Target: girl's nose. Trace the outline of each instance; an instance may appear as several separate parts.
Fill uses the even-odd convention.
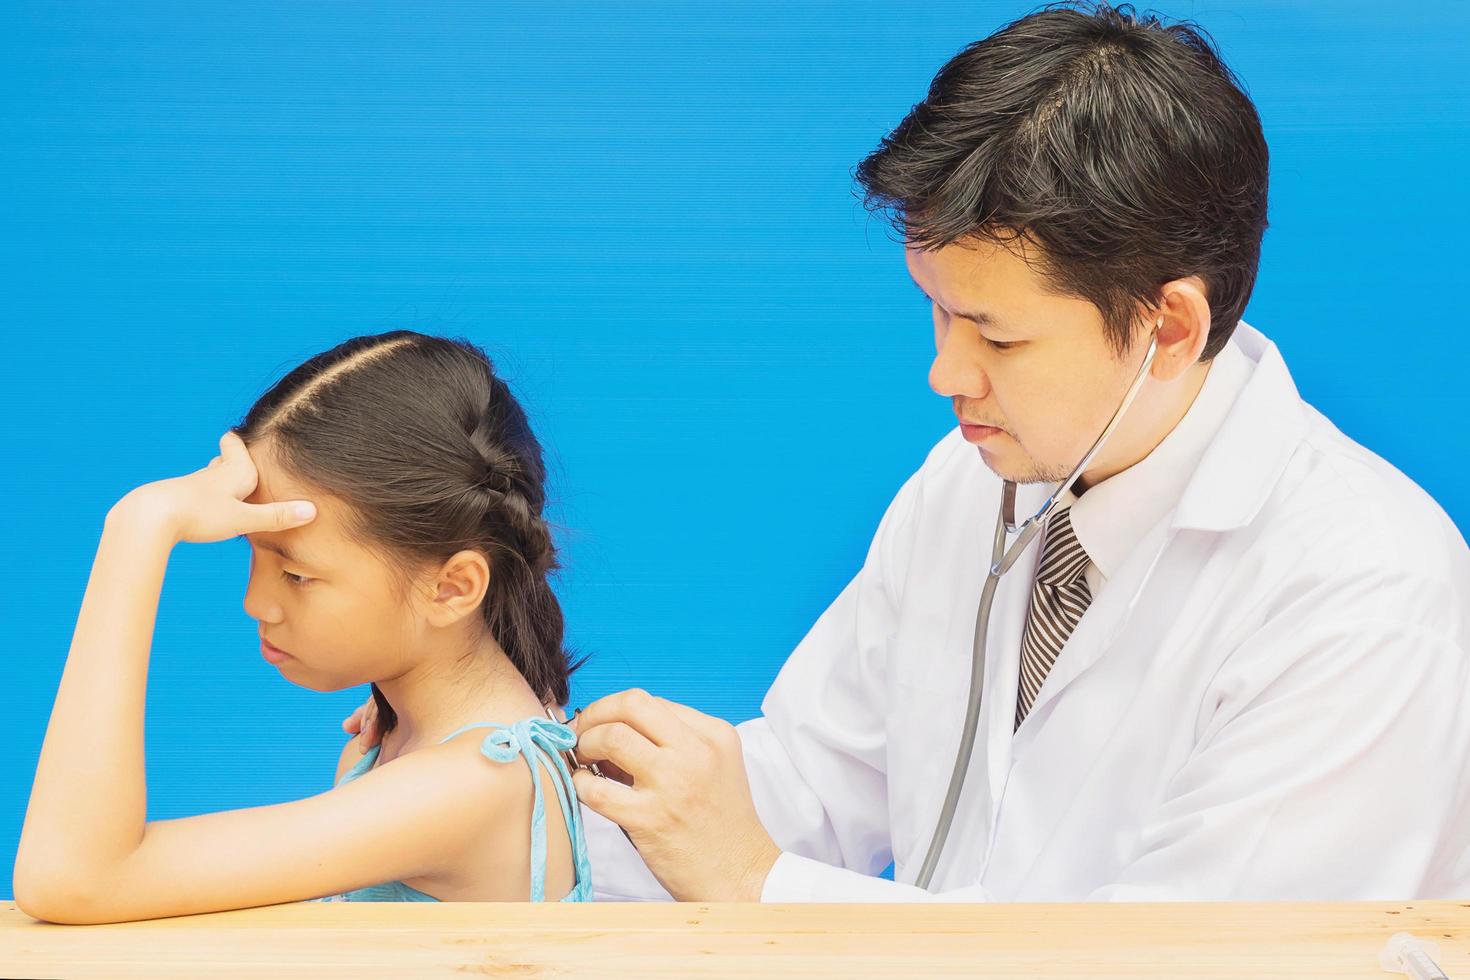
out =
[[[244,604],[244,609],[247,615],[261,623],[279,623],[282,619],[279,607],[252,601],[251,593],[247,592]]]
[[[257,583],[256,577],[252,572],[243,600],[244,612],[253,619],[263,623],[279,623],[283,618],[280,606],[268,597]]]

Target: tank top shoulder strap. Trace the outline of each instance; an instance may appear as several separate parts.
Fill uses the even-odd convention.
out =
[[[380,745],[374,745],[346,772],[342,776],[335,785],[342,785],[356,779],[371,768],[380,750]]]
[[[468,730],[479,728],[493,729],[480,744],[480,753],[495,762],[510,763],[519,755],[524,758],[531,775],[534,794],[531,834],[531,901],[544,901],[547,847],[545,825],[545,806],[538,767],[544,769],[551,775],[564,821],[571,839],[576,880],[572,890],[578,894],[590,894],[590,866],[582,821],[570,772],[561,754],[575,747],[577,735],[570,727],[553,719],[534,716],[508,725],[482,722],[465,725],[440,740],[441,744]]]

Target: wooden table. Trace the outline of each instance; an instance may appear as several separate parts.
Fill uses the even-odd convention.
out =
[[[611,977],[926,977],[940,975],[1035,977],[1382,978],[1377,955],[1390,935],[1403,930],[1440,943],[1440,964],[1451,978],[1470,980],[1470,903],[1428,901],[1404,904],[1358,903],[970,905],[729,905],[673,904],[305,903],[113,925],[65,926],[36,922],[9,902],[0,902],[0,977],[297,977],[580,976]]]

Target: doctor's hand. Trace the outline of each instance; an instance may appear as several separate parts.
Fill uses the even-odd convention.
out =
[[[588,705],[569,723],[579,735],[575,751],[583,766],[596,761],[604,771],[621,770],[619,778],[602,778],[583,768],[572,774],[580,802],[622,826],[652,873],[677,901],[759,901],[766,877],[781,852],[759,821],[751,794],[739,737],[731,724],[635,688],[606,696]]]

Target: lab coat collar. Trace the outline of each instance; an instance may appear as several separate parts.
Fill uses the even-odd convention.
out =
[[[1242,319],[1229,342],[1219,354],[1189,412],[1147,458],[1091,488],[1080,498],[1068,491],[1058,503],[1073,505],[1073,525],[1079,540],[1105,580],[1111,578],[1145,532],[1174,508],[1167,528],[1224,531],[1248,525],[1263,506],[1307,426],[1297,389],[1275,344]],[[1056,484],[1032,483],[1017,486],[1017,517],[1029,516],[1043,503]]]
[[[1248,377],[1233,379],[1238,392],[1222,419],[1213,419],[1214,431],[1192,473],[1183,472],[1184,492],[1171,518],[1157,512],[1125,550],[1115,572],[1121,586],[1103,592],[1083,616],[1038,693],[1027,718],[1009,739],[1014,707],[999,711],[1005,723],[992,719],[992,774],[1002,777],[992,792],[999,793],[1013,753],[1023,751],[1053,700],[1115,642],[1132,620],[1131,614],[1178,529],[1222,531],[1247,525],[1262,508],[1305,430],[1306,420],[1294,386],[1275,345],[1242,322],[1232,340],[1243,354]],[[1171,608],[1168,592],[1183,588],[1190,576],[1166,571],[1163,584],[1149,601],[1162,608]],[[1184,431],[1180,447],[1193,447],[1207,425],[1204,411]],[[1024,505],[1038,508],[1053,485],[1025,484]],[[1220,399],[1228,402],[1231,370],[1218,375]],[[1126,471],[1088,490],[1079,503],[1086,502],[1093,492],[1122,477]],[[1213,392],[1210,400],[1190,408],[1219,409]],[[1161,620],[1147,617],[1143,627],[1156,628]],[[1140,635],[1135,642],[1154,643],[1158,637]],[[1198,448],[1176,450],[1188,460]],[[1168,561],[1185,568],[1178,554]],[[1018,616],[1025,617],[1024,604],[1017,604]],[[1173,498],[1160,505],[1166,511]]]
[[[1251,374],[1186,485],[1170,525],[1171,529],[1192,529],[1218,532],[1236,529],[1251,524],[1268,499],[1307,430],[1306,408],[1275,343],[1241,320],[1231,340],[1253,365]]]
[[[1088,489],[1080,498],[1069,490],[1059,503],[1071,505],[1072,523],[1079,541],[1104,580],[1111,579],[1145,533],[1172,510],[1248,379],[1254,364],[1235,344],[1227,344],[1209,365],[1205,380],[1182,419],[1144,459]]]

